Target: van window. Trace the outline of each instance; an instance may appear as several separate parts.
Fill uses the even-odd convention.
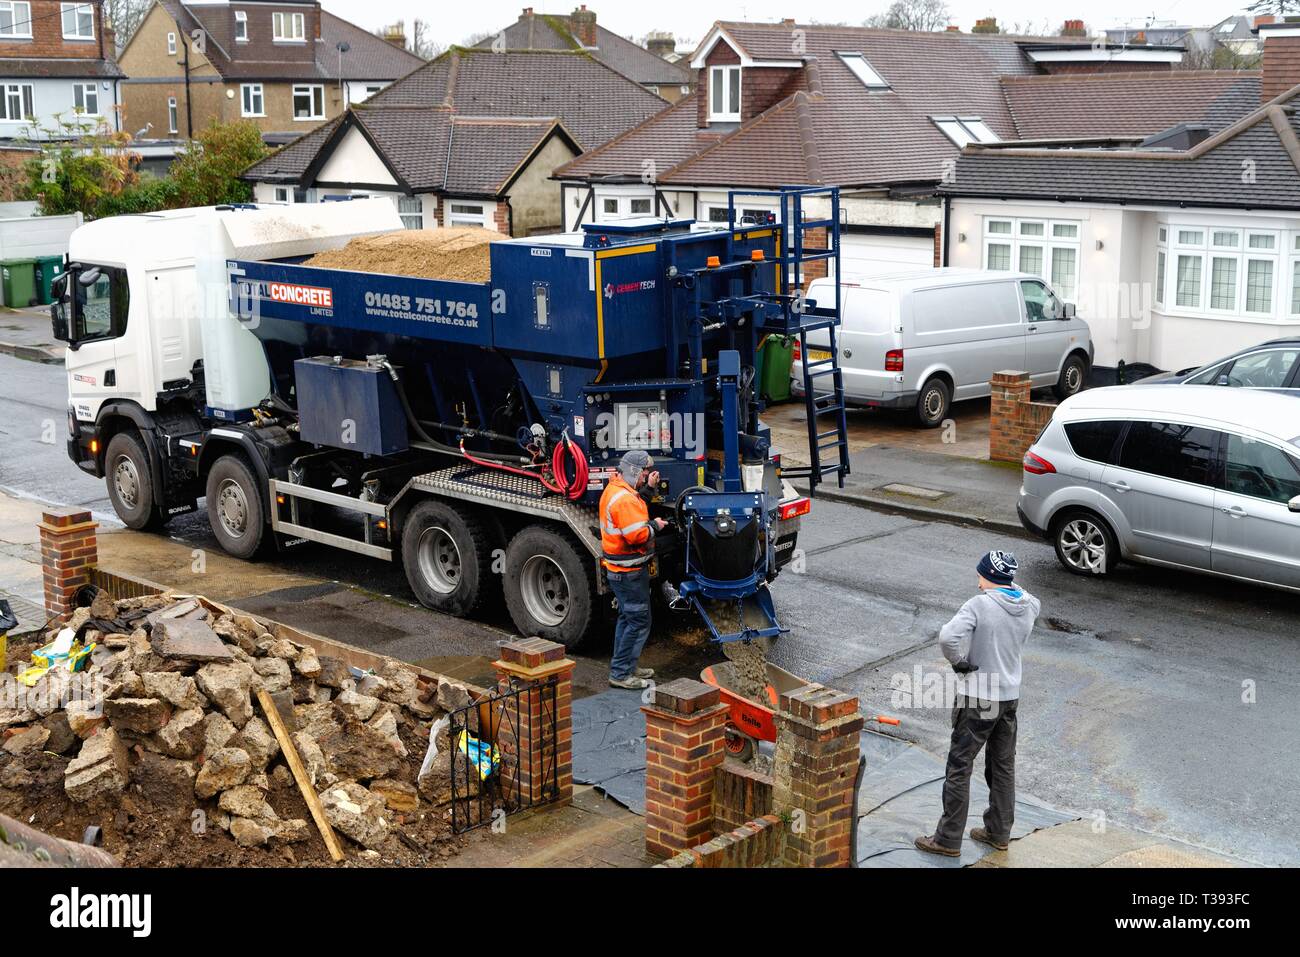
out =
[[[946,286],[919,290],[914,294],[912,313],[914,330],[919,335],[1020,324],[1019,303],[1014,282],[993,282]]]
[[[1068,423],[1063,427],[1074,453],[1081,458],[1109,465],[1117,464],[1118,441],[1125,425],[1124,421],[1110,420],[1106,421],[1082,422]]]
[[[1230,492],[1285,504],[1300,494],[1300,460],[1271,445],[1245,437],[1229,434],[1226,461],[1225,488]]]
[[[1063,311],[1056,297],[1043,283],[1034,281],[1022,281],[1020,285],[1024,296],[1026,313],[1030,323],[1059,319],[1063,315]]]
[[[1214,485],[1215,461],[1221,434],[1214,430],[1178,424],[1154,422],[1132,422],[1124,440],[1119,463],[1120,467],[1155,475],[1202,485]]]

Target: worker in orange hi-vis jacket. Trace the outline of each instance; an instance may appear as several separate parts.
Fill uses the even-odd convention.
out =
[[[667,523],[662,519],[650,520],[647,501],[640,492],[656,487],[660,478],[652,458],[646,451],[635,450],[625,454],[620,461],[619,472],[609,482],[601,497],[599,508],[603,556],[601,562],[618,603],[618,613],[609,682],[611,686],[629,689],[645,689],[653,675],[653,669],[636,667],[650,630],[650,562],[653,556],[655,532],[664,528]]]

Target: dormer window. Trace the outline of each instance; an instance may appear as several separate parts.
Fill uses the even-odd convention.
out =
[[[235,11],[235,31],[234,35],[237,42],[248,42],[248,27],[247,12],[242,11]]]
[[[305,42],[305,17],[303,13],[273,12],[273,40],[281,42]]]
[[[739,122],[741,118],[741,68],[737,66],[715,66],[710,69],[709,89],[710,101],[710,120],[720,122]]]
[[[854,75],[870,90],[877,91],[886,91],[891,89],[890,83],[882,77],[860,52],[841,52],[837,54]]]
[[[995,143],[1000,141],[998,137],[980,117],[974,116],[955,117],[951,116],[936,116],[931,118],[936,126],[960,149],[973,142],[980,143]]]

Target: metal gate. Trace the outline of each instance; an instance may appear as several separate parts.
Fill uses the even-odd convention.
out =
[[[453,832],[462,833],[501,820],[505,815],[554,802],[559,797],[557,750],[558,717],[556,703],[558,679],[523,684],[512,681],[509,688],[498,689],[481,700],[449,713],[451,819]]]

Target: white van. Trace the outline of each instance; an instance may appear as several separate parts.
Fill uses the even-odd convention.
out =
[[[1094,352],[1088,324],[1075,316],[1074,305],[1061,301],[1046,282],[1031,274],[943,267],[841,283],[841,325],[837,334],[846,401],[851,405],[911,410],[922,427],[936,428],[947,418],[952,401],[989,396],[991,376],[1001,370],[1028,370],[1034,387],[1053,386],[1062,399],[1083,389]],[[812,281],[807,296],[810,303],[834,307],[834,280],[819,279]],[[823,330],[808,334],[810,363],[829,358],[828,334]],[[795,395],[804,394],[802,356],[797,356],[792,371]]]

